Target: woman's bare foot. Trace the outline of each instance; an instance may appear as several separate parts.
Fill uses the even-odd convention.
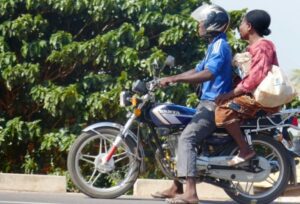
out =
[[[249,148],[250,149],[248,149],[244,151],[240,151],[238,155],[240,156],[238,157],[245,158],[251,158],[255,156],[255,151]]]
[[[250,149],[246,151],[240,151],[240,153],[232,158],[229,162],[228,160],[228,165],[230,166],[234,166],[242,163],[253,158],[257,154],[252,150]]]

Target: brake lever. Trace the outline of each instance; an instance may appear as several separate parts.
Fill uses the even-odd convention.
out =
[[[146,86],[149,91],[154,91],[156,87],[159,87],[159,79],[155,79],[146,83]]]

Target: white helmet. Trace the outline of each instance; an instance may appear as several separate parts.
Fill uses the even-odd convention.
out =
[[[206,34],[218,32],[224,32],[227,30],[230,20],[230,18],[227,12],[221,7],[217,5],[212,5],[204,4],[192,12],[191,17],[193,17],[196,21],[200,22],[204,22],[204,26],[206,31]]]

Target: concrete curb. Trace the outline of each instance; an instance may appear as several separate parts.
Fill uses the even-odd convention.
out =
[[[149,179],[138,179],[134,185],[134,190],[133,195],[137,197],[147,198],[151,198],[151,193],[155,193],[155,192],[164,190],[170,187],[172,183],[173,182],[169,180]],[[197,193],[200,198],[207,199],[217,199],[226,200],[230,199],[225,192],[221,188],[214,186],[210,184],[202,183],[198,184],[197,185]],[[299,196],[299,202],[300,200],[300,165],[298,165],[297,168],[297,177],[298,185],[294,186],[295,185],[289,185],[283,195],[284,196]]]
[[[134,185],[134,189],[133,194],[134,197],[145,198],[152,198],[151,194],[156,192],[158,191],[162,191],[168,188],[172,185],[172,181],[171,180],[149,179],[138,179]],[[197,184],[197,192],[198,196],[202,199],[228,200],[230,200],[230,198],[224,191],[224,190],[218,187],[205,183],[201,183]],[[296,186],[289,186],[286,190],[284,194],[282,196],[284,197],[299,196],[299,198],[295,198],[300,202],[300,183]]]
[[[134,187],[133,196],[143,198],[152,198],[151,195],[153,193],[164,190],[170,187],[173,181],[169,180],[151,179],[138,179],[134,185]],[[219,199],[224,200],[228,200],[230,199],[227,195],[222,189],[209,184],[203,183],[199,183],[201,184],[197,184],[197,192],[198,196],[202,199],[209,199],[213,198],[219,200]]]
[[[44,175],[40,175],[18,174],[14,174],[0,173],[0,190],[15,191],[20,191],[41,192],[66,193],[66,177],[64,176]]]

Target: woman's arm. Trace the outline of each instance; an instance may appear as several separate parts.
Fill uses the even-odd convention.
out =
[[[231,92],[224,94],[221,95],[216,98],[216,101],[215,99],[216,104],[222,104],[229,100],[233,98],[241,95],[245,93],[243,90],[238,87],[236,87],[236,88],[231,91]]]
[[[236,86],[240,89],[241,89],[246,93],[250,93],[256,89],[256,88],[262,81],[267,75],[267,74],[271,69],[273,64],[275,51],[272,46],[269,46],[268,42],[262,41],[255,49],[251,50],[252,59],[251,61],[249,74]]]

